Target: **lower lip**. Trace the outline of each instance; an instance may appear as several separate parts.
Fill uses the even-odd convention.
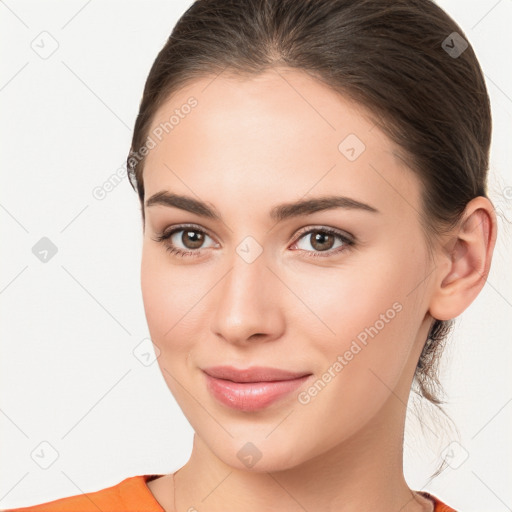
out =
[[[221,403],[235,409],[243,411],[255,411],[263,409],[280,398],[292,392],[301,386],[311,375],[307,375],[296,379],[281,381],[241,383],[215,378],[205,373],[207,381],[207,386],[212,395]]]

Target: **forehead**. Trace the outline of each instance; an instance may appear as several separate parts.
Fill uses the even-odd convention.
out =
[[[280,188],[282,199],[294,199],[307,193],[352,193],[382,206],[389,205],[405,211],[411,208],[411,202],[419,204],[420,183],[398,155],[400,149],[386,137],[373,122],[371,112],[299,70],[273,69],[255,77],[247,78],[225,74],[198,79],[171,96],[156,113],[149,132],[156,144],[146,157],[144,176],[146,198],[160,190],[169,189],[182,193],[193,192],[216,205],[215,193],[224,193],[242,201],[254,199],[259,194],[263,197],[271,195],[270,186]],[[160,141],[153,133],[160,133]]]

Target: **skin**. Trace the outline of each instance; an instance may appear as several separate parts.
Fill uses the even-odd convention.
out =
[[[496,233],[496,222],[491,203],[480,196],[468,204],[461,224],[434,245],[431,257],[420,222],[421,186],[417,177],[398,156],[399,150],[372,122],[370,113],[299,70],[276,68],[249,80],[223,74],[198,80],[176,93],[157,111],[152,128],[165,121],[193,95],[199,103],[147,156],[144,171],[145,199],[163,189],[204,201],[221,213],[222,221],[209,219],[172,207],[157,205],[146,207],[140,284],[151,338],[160,351],[158,362],[166,383],[195,431],[191,458],[176,474],[176,497],[170,474],[147,484],[165,511],[179,510],[238,511],[408,511],[433,510],[432,502],[409,489],[403,474],[403,434],[407,401],[414,372],[433,317],[445,320],[459,315],[477,296],[488,274]],[[255,365],[310,372],[315,382],[347,351],[358,334],[378,320],[397,302],[402,308],[307,405],[296,398],[311,382],[260,412],[242,412],[225,407],[209,394],[201,367],[229,364],[241,368]],[[378,213],[339,207],[275,223],[268,214],[274,205],[336,193],[371,205]],[[166,251],[166,243],[153,240],[160,232],[180,223],[194,223],[207,235],[198,249],[179,233],[172,238],[180,249],[202,251],[200,256],[177,257]],[[355,237],[355,244],[334,255],[342,242],[336,238],[319,249],[312,235],[296,235],[307,227],[338,229]],[[356,134],[367,147],[355,161],[349,161],[337,147],[348,134]],[[264,251],[249,264],[235,250],[246,236],[252,236]],[[236,454],[250,440],[263,455],[251,469],[245,466]]]

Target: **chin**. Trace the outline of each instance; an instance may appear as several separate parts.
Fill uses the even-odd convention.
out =
[[[299,465],[316,455],[306,453],[304,443],[283,431],[280,436],[276,436],[275,439],[267,438],[268,431],[258,433],[247,429],[227,440],[225,435],[220,439],[212,439],[206,438],[206,443],[215,456],[229,466],[239,470],[248,471],[256,473],[284,471]]]

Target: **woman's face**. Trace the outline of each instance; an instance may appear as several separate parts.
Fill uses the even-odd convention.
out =
[[[374,432],[404,408],[414,370],[430,325],[429,306],[432,268],[419,218],[421,189],[418,179],[396,154],[396,147],[374,125],[362,109],[304,73],[283,68],[246,81],[224,75],[196,81],[171,97],[159,110],[151,127],[144,173],[145,197],[145,223],[141,275],[142,293],[151,339],[160,351],[158,360],[163,377],[198,436],[218,458],[233,467],[252,468],[250,456],[260,457],[254,470],[287,469],[343,444],[353,434]],[[203,369],[225,365],[240,369],[270,367],[309,376],[299,380],[272,384],[231,384],[208,377]],[[291,204],[341,196],[335,208],[321,202],[296,210]],[[153,195],[163,192],[189,198],[176,201],[146,203]],[[157,236],[174,228],[179,227],[167,240],[156,241]],[[182,256],[168,252],[171,246],[193,254]],[[186,210],[198,201],[207,206]],[[219,217],[205,215],[206,207]]]

